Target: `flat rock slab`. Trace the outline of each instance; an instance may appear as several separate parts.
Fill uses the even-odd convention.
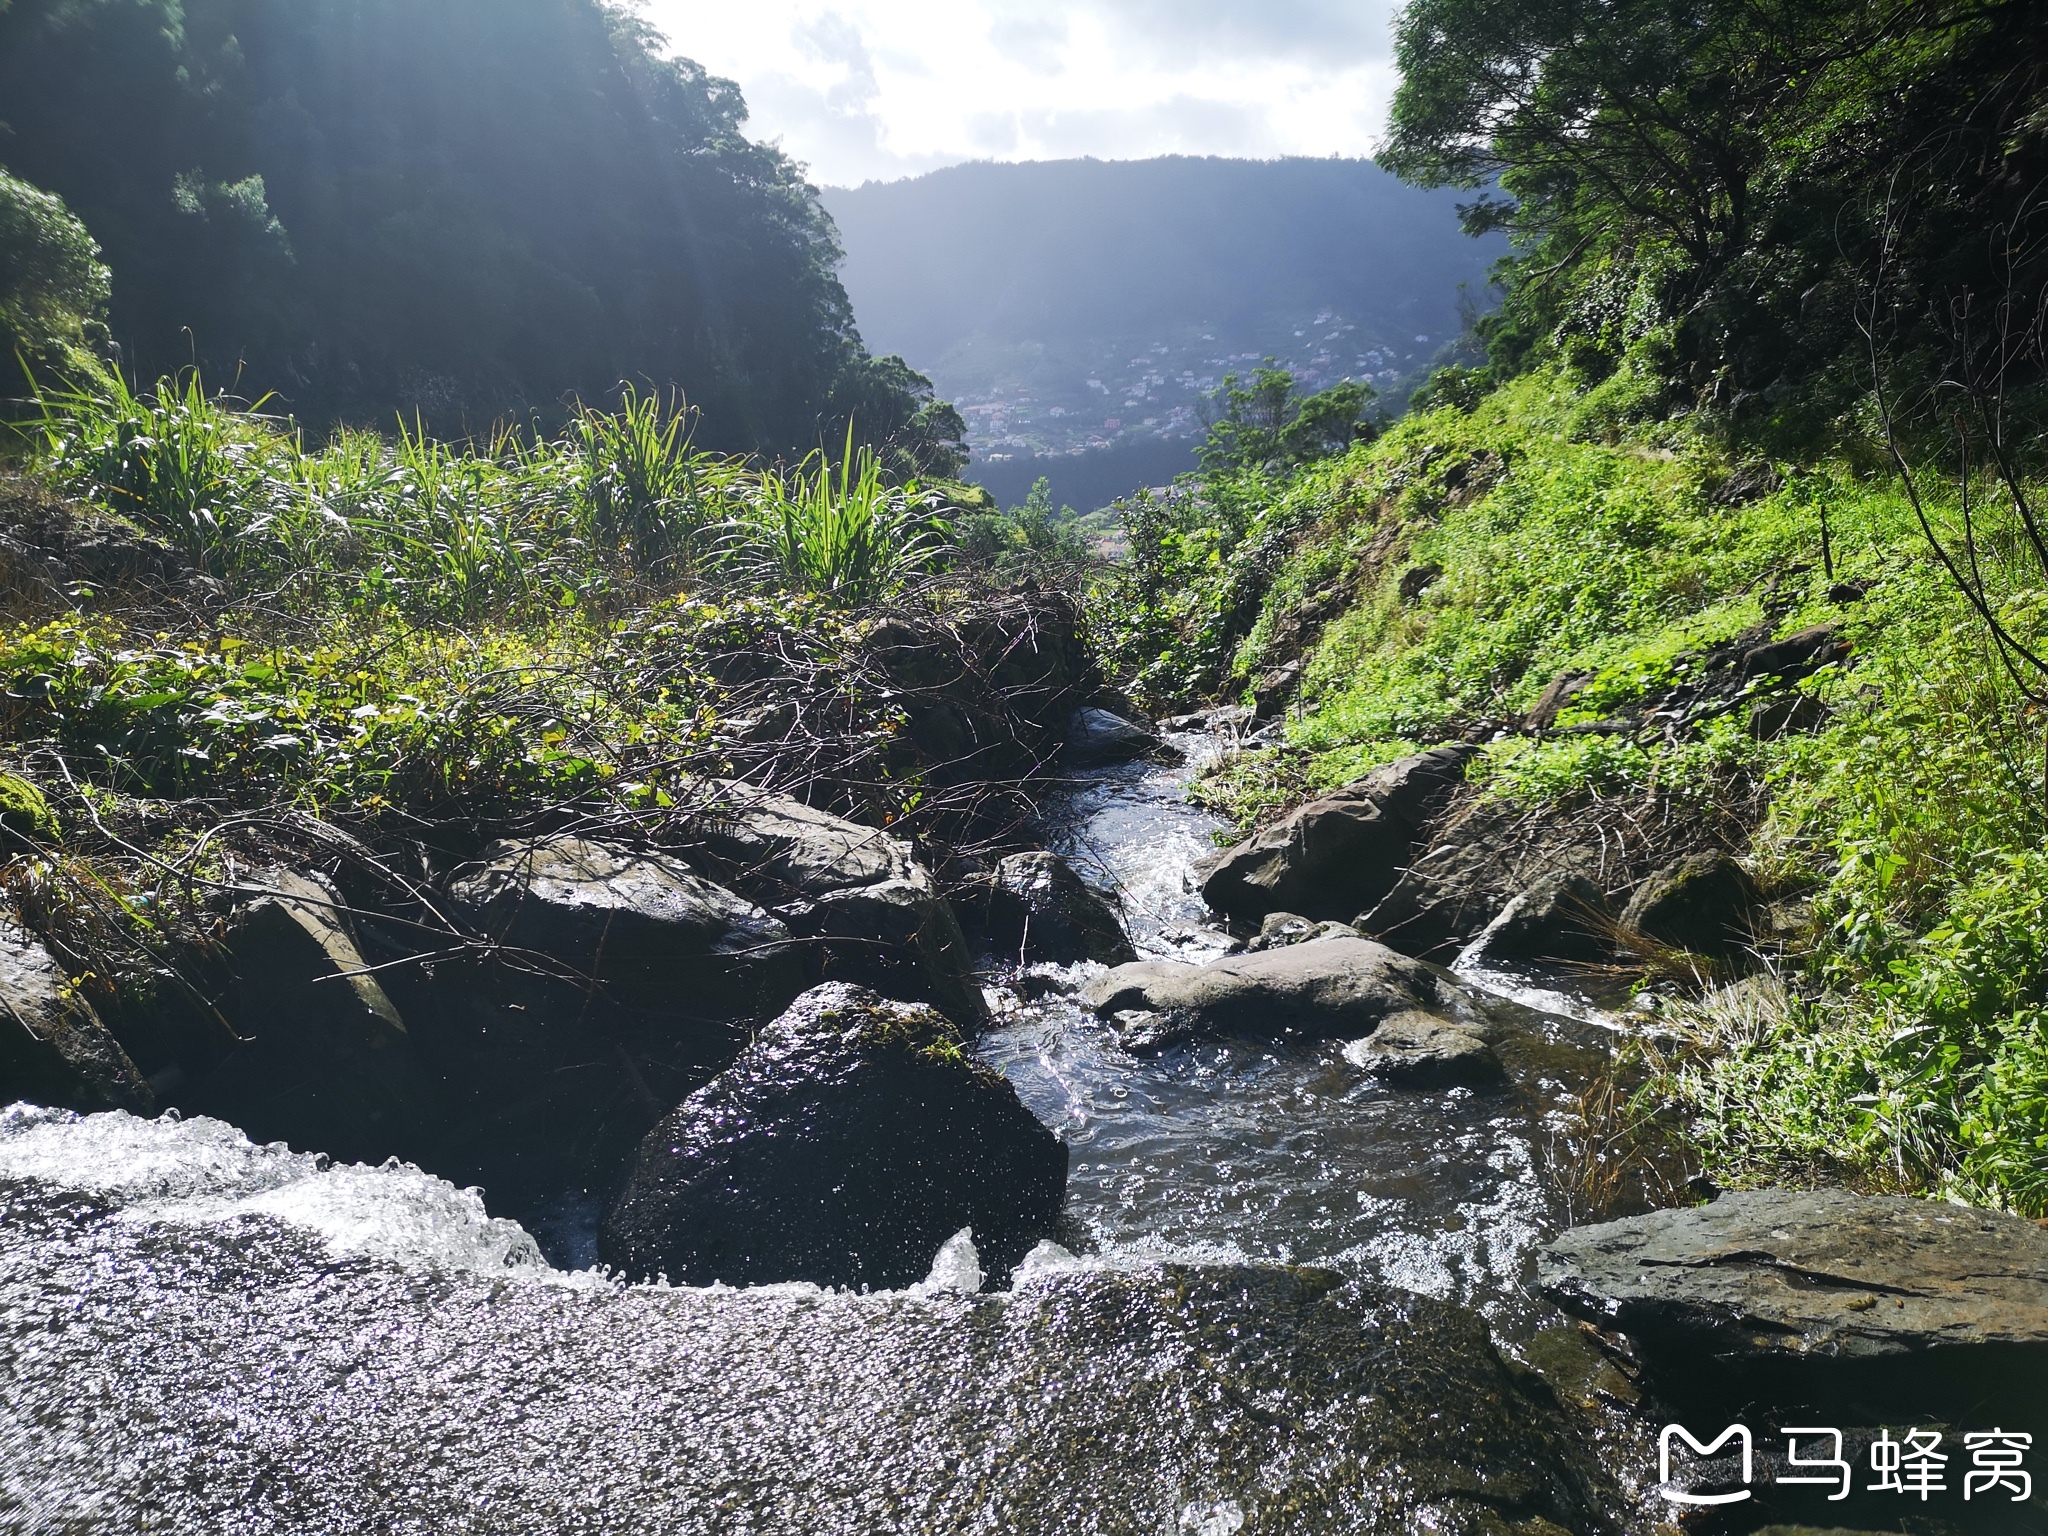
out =
[[[1088,982],[1081,1000],[1100,1016],[1121,1023],[1120,1014],[1152,1015],[1132,1047],[1156,1048],[1179,1040],[1226,1037],[1327,1039],[1369,1034],[1393,1014],[1443,1007],[1451,990],[1433,969],[1366,939],[1338,937],[1228,958],[1202,966],[1168,962],[1142,962],[1118,967]]]
[[[1803,1356],[1852,1359],[1985,1346],[2048,1346],[2048,1231],[2020,1218],[1933,1202],[1832,1191],[1728,1193],[1705,1207],[1663,1212],[1570,1231],[1539,1254],[1538,1281],[1545,1294],[1569,1311],[1655,1345],[1684,1345],[1733,1362]]]
[[[1425,1013],[1415,1012],[1396,1015],[1383,1022],[1372,1034],[1345,1047],[1345,1058],[1374,1076],[1403,1087],[1421,1088],[1498,1083],[1504,1076],[1503,1065],[1489,1043],[1475,1031]]]

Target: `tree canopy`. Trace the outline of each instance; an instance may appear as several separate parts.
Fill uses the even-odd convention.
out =
[[[15,357],[35,374],[90,374],[100,366],[98,355],[110,341],[104,322],[109,298],[109,275],[87,230],[59,199],[0,171],[0,367]]]
[[[1485,327],[1497,370],[1558,357],[1596,387],[1612,379],[1618,411],[1703,407],[1772,431],[1810,431],[1867,381],[1867,335],[1874,306],[1902,317],[1904,348],[1933,343],[1956,303],[2016,291],[2010,256],[2037,206],[2048,165],[2048,9],[2037,0],[1410,0],[1396,24],[1401,83],[1380,162],[1425,186],[1461,186],[1480,194],[1464,209],[1469,230],[1506,229],[1516,250],[1501,272],[1508,303]]]
[[[1291,468],[1344,452],[1358,437],[1371,435],[1374,429],[1359,418],[1376,393],[1368,383],[1344,382],[1318,393],[1300,395],[1292,372],[1271,366],[1270,358],[1246,380],[1227,374],[1208,402],[1209,432],[1197,455],[1203,470],[1209,473],[1274,466]]]
[[[0,11],[0,161],[20,179],[61,196],[103,247],[114,277],[111,323],[129,369],[144,379],[198,361],[209,379],[270,392],[304,420],[388,420],[395,410],[443,431],[481,428],[497,418],[558,415],[571,397],[602,398],[624,381],[683,388],[704,414],[699,439],[716,446],[784,451],[835,441],[849,413],[882,422],[930,464],[947,438],[927,385],[906,368],[879,369],[865,353],[839,279],[836,232],[797,164],[742,134],[747,108],[736,85],[663,53],[661,40],[627,9],[593,0],[19,0]]]

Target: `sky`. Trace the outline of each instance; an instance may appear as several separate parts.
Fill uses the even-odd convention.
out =
[[[1133,159],[1173,153],[1241,157],[1367,155],[1378,139],[1395,83],[1390,26],[1397,0],[740,0],[643,0],[644,15],[669,36],[676,52],[740,83],[751,109],[749,136],[778,143],[826,187],[894,179],[969,160]]]

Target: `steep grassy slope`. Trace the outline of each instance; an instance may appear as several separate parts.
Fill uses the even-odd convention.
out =
[[[1489,798],[1557,808],[1640,799],[1687,808],[1749,838],[1749,862],[1775,902],[1775,931],[1760,960],[1785,980],[1678,1010],[1642,1113],[1671,1107],[1715,1176],[1734,1183],[1826,1179],[1951,1192],[2032,1212],[2048,1211],[2048,1045],[2043,1012],[2048,856],[2044,856],[2040,729],[1926,546],[1895,483],[1872,466],[1837,460],[1801,468],[1730,464],[1712,443],[1671,425],[1619,436],[1586,419],[1583,397],[1535,374],[1462,411],[1450,407],[1406,420],[1378,443],[1284,481],[1253,476],[1134,513],[1135,559],[1110,608],[1120,660],[1156,702],[1213,690],[1285,688],[1287,662],[1303,667],[1283,750],[1243,757],[1209,791],[1243,821],[1426,744],[1460,738],[1488,743],[1473,772]],[[1786,694],[1755,678],[1728,686],[1730,650],[1826,624],[1850,644],[1849,665],[1821,667]],[[2044,605],[2013,571],[1990,570],[2010,624],[2036,633]],[[1542,731],[1526,717],[1558,679],[1584,680]],[[1770,701],[1805,729],[1756,728]],[[2001,529],[1979,541],[1996,568]]]

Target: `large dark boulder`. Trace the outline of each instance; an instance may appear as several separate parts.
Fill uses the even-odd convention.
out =
[[[1621,916],[1619,926],[1625,939],[1632,934],[1664,945],[1708,956],[1730,956],[1749,942],[1761,899],[1752,878],[1735,859],[1723,852],[1701,852],[1669,864],[1649,877],[1637,890]]]
[[[1003,858],[978,894],[983,937],[999,951],[1022,954],[1024,960],[1063,963],[1090,961],[1113,966],[1135,961],[1137,956],[1117,910],[1107,898],[1087,885],[1067,861],[1049,852],[1031,852]]]
[[[1233,917],[1256,920],[1275,910],[1343,921],[1374,905],[1389,892],[1415,854],[1427,824],[1461,782],[1472,746],[1441,747],[1381,768],[1351,786],[1300,807],[1288,817],[1224,853],[1207,867],[1201,893],[1210,906]]]
[[[88,1111],[124,1109],[147,1115],[154,1110],[152,1091],[88,1002],[78,994],[46,948],[9,914],[0,915],[0,1105],[24,1100],[52,1107]]]
[[[392,1155],[413,1156],[434,1116],[431,1087],[406,1026],[345,926],[332,891],[301,873],[274,869],[259,879],[270,891],[238,912],[227,936],[228,966],[234,978],[222,1009],[242,1042],[211,1070],[177,1095],[179,1107],[230,1121],[257,1142],[284,1141],[300,1151],[321,1151],[346,1161],[379,1162]]]
[[[1123,965],[1089,981],[1080,995],[1084,1004],[1103,1017],[1125,1026],[1126,1044],[1151,1050],[1183,1040],[1233,1037],[1306,1040],[1366,1036],[1392,1015],[1414,1011],[1435,1012],[1460,1006],[1453,989],[1434,969],[1371,941],[1354,937],[1333,937],[1197,965],[1159,961]]]
[[[668,858],[576,838],[559,837],[532,842],[500,842],[487,849],[481,861],[457,871],[448,888],[451,902],[500,944],[541,954],[594,981],[620,1003],[675,1006],[683,1011],[717,1017],[772,1013],[787,1003],[803,986],[802,960],[788,928],[763,910]]]
[[[603,1226],[604,1261],[634,1276],[666,1275],[674,1282],[753,1284],[801,1280],[846,1287],[901,1287],[923,1278],[944,1241],[965,1226],[992,1269],[1012,1268],[1057,1219],[1064,1196],[1068,1151],[1022,1104],[1007,1080],[966,1058],[957,1029],[929,1007],[892,1002],[860,987],[831,982],[807,993],[762,1032],[730,1068],[692,1096],[645,1138],[631,1176]]]
[[[1661,1212],[1569,1231],[1538,1254],[1538,1282],[1545,1294],[1572,1313],[1633,1336],[1653,1348],[1721,1359],[1889,1357],[1922,1351],[2048,1346],[2048,1230],[2016,1217],[1937,1202],[1830,1191],[1770,1191],[1725,1194],[1706,1206]]]
[[[854,823],[754,786],[730,781],[704,781],[690,803],[692,857],[778,915],[797,934],[817,941],[826,954],[826,975],[874,987],[888,995],[932,1004],[970,1030],[982,1028],[989,1018],[957,916],[909,845],[883,831]]]

